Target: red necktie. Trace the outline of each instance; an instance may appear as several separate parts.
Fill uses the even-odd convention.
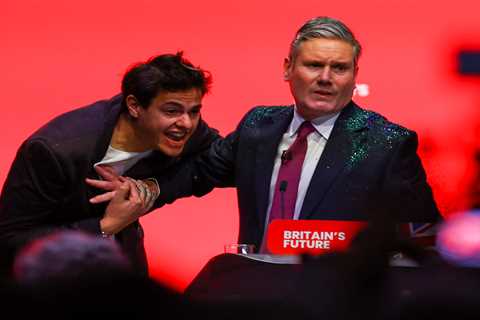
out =
[[[282,155],[282,164],[281,164],[276,183],[272,206],[270,214],[269,222],[274,219],[292,219],[294,214],[299,183],[303,164],[307,149],[307,135],[316,130],[311,123],[312,122],[306,121],[301,124],[298,130],[297,138],[287,151],[284,151]]]

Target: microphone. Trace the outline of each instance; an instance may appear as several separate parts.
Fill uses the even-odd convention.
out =
[[[281,163],[282,165],[286,163],[288,161],[292,159],[292,155],[290,151],[289,150],[285,150],[283,151],[282,152],[281,159]]]
[[[279,189],[281,198],[281,214],[283,219],[285,216],[285,208],[284,197],[285,191],[286,191],[288,186],[288,182],[284,180],[282,180],[279,185]]]

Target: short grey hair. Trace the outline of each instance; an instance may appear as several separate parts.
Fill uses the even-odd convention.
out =
[[[290,46],[289,58],[292,62],[297,54],[297,50],[301,43],[305,41],[317,38],[338,39],[346,42],[352,45],[354,54],[354,65],[357,66],[359,57],[360,57],[362,51],[362,47],[350,29],[341,21],[330,17],[320,16],[311,19],[304,24],[297,32]]]

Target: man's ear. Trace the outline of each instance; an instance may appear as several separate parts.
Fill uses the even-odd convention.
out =
[[[129,115],[133,117],[134,118],[138,118],[139,116],[139,109],[142,108],[136,97],[132,95],[128,95],[125,100]]]
[[[286,81],[290,80],[291,70],[292,66],[292,62],[289,57],[284,59],[284,64],[283,66],[284,70],[283,79]]]
[[[354,73],[355,79],[357,77],[359,69],[358,65],[355,65],[354,68]]]

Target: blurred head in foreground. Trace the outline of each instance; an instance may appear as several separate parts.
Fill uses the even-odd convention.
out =
[[[45,285],[65,281],[78,281],[84,278],[91,278],[107,276],[112,276],[119,273],[127,273],[131,271],[131,266],[116,242],[77,231],[61,231],[35,240],[22,249],[15,259],[13,270],[14,277],[17,282],[24,285]]]
[[[467,267],[480,267],[480,210],[472,210],[458,213],[444,221],[440,227],[437,236],[436,247],[440,255],[448,262],[455,265]]]
[[[15,260],[13,274],[19,290],[17,299],[24,307],[21,312],[28,315],[46,315],[50,319],[83,319],[92,315],[97,317],[126,316],[145,319],[155,310],[161,309],[168,310],[178,316],[189,311],[180,295],[148,278],[140,275],[132,270],[131,265],[116,242],[77,231],[62,231],[35,240],[20,251]]]

